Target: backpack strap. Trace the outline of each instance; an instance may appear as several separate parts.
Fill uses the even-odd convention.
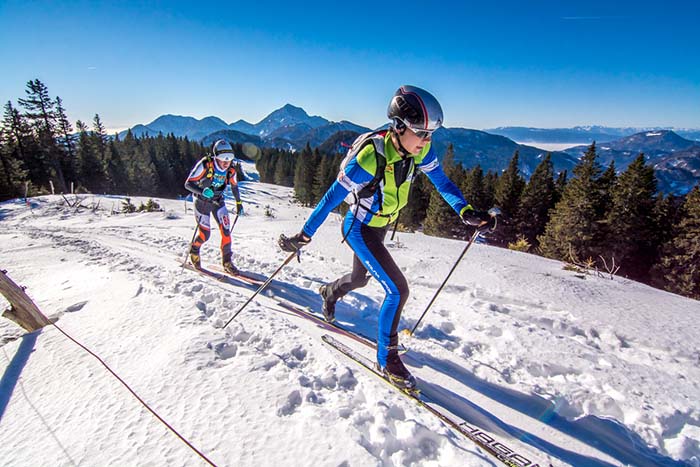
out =
[[[379,145],[376,139],[378,138],[371,137],[363,146],[363,147],[368,144],[372,144],[374,145],[376,160],[376,168],[374,176],[372,180],[360,190],[356,193],[358,198],[367,198],[373,196],[380,186],[380,183],[385,180],[386,160],[384,149],[383,138]],[[382,201],[380,198],[380,204],[381,206]],[[381,199],[381,189],[380,191],[380,197]]]
[[[346,165],[353,159],[369,144],[373,145],[376,158],[376,168],[372,180],[361,189],[355,193],[356,200],[372,197],[379,187],[385,176],[386,162],[384,143],[384,138],[386,134],[386,130],[381,130],[361,135],[356,139],[342,164],[340,169],[342,174]]]
[[[203,159],[202,157],[202,162],[205,173],[204,177],[201,180],[200,185],[204,188],[210,187],[212,183],[214,172],[214,163],[212,159],[208,153]]]

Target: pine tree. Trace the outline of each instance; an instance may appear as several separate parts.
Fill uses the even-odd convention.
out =
[[[516,232],[524,238],[533,248],[538,246],[537,237],[543,234],[549,218],[550,210],[554,207],[556,192],[553,171],[553,165],[551,161],[551,154],[547,153],[545,157],[535,169],[523,192],[516,217]]]
[[[674,237],[662,247],[661,262],[654,267],[655,271],[662,279],[666,290],[692,298],[700,301],[700,185],[694,188],[687,196],[683,208],[683,218],[674,230]]]
[[[558,203],[561,199],[563,195],[564,190],[568,182],[568,174],[567,170],[564,170],[559,173],[555,182],[555,189],[554,204]]]
[[[525,183],[519,171],[519,151],[516,150],[513,155],[508,166],[499,179],[496,185],[495,198],[495,203],[501,210],[503,223],[501,223],[499,229],[491,236],[495,241],[503,245],[505,245],[516,240],[516,217],[518,210],[519,202]]]
[[[466,228],[449,204],[445,201],[437,190],[433,189],[430,194],[430,199],[428,205],[424,227],[424,232],[428,235],[452,238],[463,238],[466,232]],[[441,164],[446,175],[453,181],[460,181],[458,178],[462,172],[461,166],[457,166],[453,163],[454,159],[454,148],[450,143]]]
[[[109,184],[109,192],[115,194],[130,194],[132,187],[128,176],[127,169],[123,161],[118,148],[119,141],[116,138],[108,142],[108,151],[109,155],[106,170],[108,177],[107,177]]]
[[[24,194],[23,189],[28,173],[24,168],[25,164],[25,149],[31,136],[30,132],[20,113],[8,101],[5,107],[4,117],[0,131],[0,168],[2,172],[0,179],[0,199],[10,199]]]
[[[93,138],[89,133],[86,125],[82,121],[78,120],[76,126],[79,132],[79,136],[77,154],[78,164],[79,184],[87,190],[93,193],[98,193],[102,192],[104,176],[104,168],[95,150],[95,146],[93,142]]]
[[[315,159],[308,141],[306,146],[297,157],[296,165],[294,173],[294,190],[296,199],[303,205],[308,206],[313,203],[313,182],[316,169]]]
[[[399,221],[399,227],[403,230],[413,231],[421,226],[425,220],[430,200],[431,191],[435,191],[427,177],[419,172],[414,174],[409,193],[409,199],[407,204],[400,212]]]
[[[485,182],[483,170],[479,164],[467,173],[463,180],[461,187],[462,192],[466,200],[474,209],[481,210],[487,210],[492,207],[492,203],[486,203],[487,196],[485,192]]]
[[[56,97],[55,108],[60,145],[65,154],[61,159],[63,162],[63,171],[67,183],[77,181],[77,175],[78,171],[76,161],[76,142],[72,126],[65,112],[62,101],[60,97]]]
[[[312,204],[319,202],[335,179],[335,174],[331,173],[332,160],[330,156],[320,156],[320,162],[316,170],[314,177],[312,189]]]
[[[497,173],[489,170],[484,178],[483,204],[484,202],[485,209],[489,209],[494,206],[495,202],[495,193],[498,182],[499,177]]]
[[[20,161],[14,158],[13,155],[10,133],[4,127],[0,127],[0,201],[16,197],[21,194],[20,187],[21,189],[22,178],[20,170]]]
[[[672,195],[666,196],[662,193],[658,193],[654,207],[653,217],[655,229],[654,229],[656,241],[659,246],[654,264],[657,264],[660,260],[661,250],[661,246],[672,240],[674,233],[674,226],[678,225],[682,219],[683,211],[683,206],[685,197],[681,197]],[[661,285],[655,284],[655,286],[662,288]]]
[[[273,180],[275,184],[290,187],[294,186],[294,178],[298,156],[286,151],[279,151],[274,156],[274,171]]]
[[[620,265],[620,273],[641,281],[648,281],[648,273],[656,257],[658,248],[654,214],[656,186],[657,184],[653,167],[646,165],[644,155],[640,154],[618,178],[611,193],[610,199],[611,207],[606,217],[607,231],[609,235],[606,243],[609,254],[615,258],[616,264]]]
[[[62,153],[56,142],[56,115],[54,109],[54,102],[49,95],[47,87],[39,79],[27,82],[26,98],[17,100],[25,110],[25,116],[29,121],[35,132],[38,149],[41,155],[37,158],[38,162],[46,166],[45,171],[49,173],[58,190],[62,192],[66,192],[66,185],[63,173]]]
[[[540,245],[540,250],[544,256],[564,260],[569,259],[570,253],[580,260],[584,261],[597,258],[599,248],[597,243],[600,239],[599,216],[601,199],[598,180],[602,172],[598,162],[594,142],[588,149],[573,170],[573,178],[566,185],[561,200],[557,203],[545,228],[545,233],[538,238]]]
[[[613,159],[607,169],[603,172],[598,181],[598,188],[600,195],[600,199],[598,216],[603,218],[606,217],[612,206],[613,191],[617,182],[617,176],[614,159]]]
[[[92,139],[94,148],[102,164],[106,164],[106,153],[108,137],[107,137],[105,128],[98,114],[95,114],[93,121]]]
[[[183,177],[178,179],[169,155],[169,149],[168,138],[172,135],[164,136],[160,133],[157,138],[145,140],[149,143],[147,151],[156,171],[156,179],[153,187],[158,195],[162,196],[166,196],[172,186],[182,183]]]

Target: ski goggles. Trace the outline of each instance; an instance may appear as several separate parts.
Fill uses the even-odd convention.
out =
[[[219,160],[222,161],[230,162],[234,160],[235,156],[235,154],[230,150],[223,150],[216,153],[214,157]]]
[[[405,126],[419,138],[422,140],[427,140],[431,138],[433,133],[436,129],[414,129],[405,119],[398,118],[403,124]]]

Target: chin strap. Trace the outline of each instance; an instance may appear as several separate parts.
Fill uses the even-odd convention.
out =
[[[399,122],[395,122],[392,128],[396,136],[396,140],[398,143],[398,151],[402,158],[406,158],[411,155],[405,148],[402,144],[399,136],[403,134],[406,130],[406,126],[402,122],[398,121]]]

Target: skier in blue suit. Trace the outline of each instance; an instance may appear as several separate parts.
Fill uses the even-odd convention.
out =
[[[492,220],[488,213],[474,210],[465,200],[461,192],[445,174],[431,145],[432,134],[444,123],[442,109],[436,98],[423,89],[411,86],[401,86],[390,101],[387,114],[391,122],[390,130],[361,135],[354,143],[342,165],[338,178],[327,191],[304,225],[301,232],[291,237],[281,236],[279,242],[284,251],[295,251],[308,244],[312,237],[331,211],[344,200],[351,206],[343,222],[343,233],[354,253],[352,272],[320,288],[320,292],[324,300],[323,310],[326,320],[333,322],[337,300],[352,290],[365,286],[371,276],[378,280],[387,294],[379,312],[377,348],[377,364],[380,371],[398,386],[411,389],[417,382],[403,364],[398,353],[398,325],[401,313],[409,294],[408,283],[383,243],[389,224],[395,221],[401,208],[407,204],[410,185],[416,168],[424,172],[451,207],[469,225],[484,225]]]

